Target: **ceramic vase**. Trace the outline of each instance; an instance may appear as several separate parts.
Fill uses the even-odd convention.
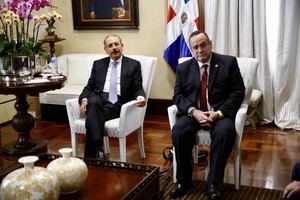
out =
[[[24,156],[26,157],[21,157],[18,161],[23,164],[24,164],[24,168],[17,169],[7,175],[3,180],[1,184],[0,191],[0,200],[14,200],[18,199],[27,200],[58,200],[60,192],[60,188],[57,176],[53,173],[48,171],[46,168],[34,166],[34,163],[38,160],[38,156]]]
[[[60,186],[60,192],[63,194],[67,194],[76,192],[80,190],[80,189],[83,185],[87,177],[88,173],[88,171],[87,166],[84,161],[78,158],[74,157],[71,156],[72,150],[71,148],[63,148],[58,151],[63,156],[50,162],[47,167],[48,170],[55,173],[57,176],[59,180]]]

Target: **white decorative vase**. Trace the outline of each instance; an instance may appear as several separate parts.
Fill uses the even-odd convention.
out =
[[[74,157],[71,156],[72,150],[71,148],[63,148],[58,151],[63,156],[50,162],[47,167],[48,170],[54,172],[57,176],[59,180],[60,186],[60,192],[63,194],[67,194],[76,192],[80,190],[80,189],[83,185],[87,177],[88,173],[87,165],[86,165],[84,161],[78,158]]]
[[[34,163],[38,160],[38,156],[24,156],[26,157],[21,157],[18,161],[23,164],[24,164],[24,168],[19,169],[15,170],[7,175],[3,180],[1,184],[0,191],[0,200],[15,200],[19,199],[26,200],[56,200],[59,198],[60,190],[59,184],[57,176],[53,173],[48,171],[46,168],[34,166]]]

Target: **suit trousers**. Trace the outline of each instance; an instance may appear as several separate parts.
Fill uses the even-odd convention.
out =
[[[228,159],[232,150],[236,135],[235,127],[233,119],[224,117],[224,118],[219,120],[214,123],[210,129],[211,138],[210,153],[210,167],[208,176],[207,180],[209,184],[214,184],[217,188],[219,184],[223,182],[225,169]],[[195,143],[196,135],[197,131],[202,128],[198,122],[194,118],[184,115],[178,118],[172,130],[172,137],[173,145],[175,148],[175,152],[177,164],[177,175],[176,177],[179,183],[186,184],[192,181],[192,150]]]
[[[120,117],[121,103],[117,102],[113,104],[108,101],[108,93],[94,93],[88,98],[88,102],[86,116],[86,134],[85,149],[84,156],[90,158],[95,158],[98,151],[103,151],[103,141],[104,133],[105,121]]]
[[[294,166],[292,172],[291,182],[292,181],[300,181],[300,162],[298,161]],[[300,195],[299,193],[295,193],[297,194],[292,195],[290,199],[288,200],[298,200],[300,199]]]

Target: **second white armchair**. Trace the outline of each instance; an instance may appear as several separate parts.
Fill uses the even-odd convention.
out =
[[[105,153],[109,153],[109,137],[114,137],[119,139],[120,162],[126,162],[126,136],[134,132],[137,132],[137,136],[140,153],[141,157],[145,158],[144,144],[143,137],[143,126],[147,105],[143,107],[138,107],[135,105],[136,99],[127,103],[122,106],[121,111],[120,118],[110,120],[105,123],[104,149]],[[86,134],[85,123],[85,117],[80,114],[79,106],[77,97],[76,98],[66,100],[66,105],[70,128],[71,130],[71,140],[73,152],[73,156],[77,156],[77,150],[78,142],[77,138],[78,134]],[[155,57],[133,55],[128,56],[141,62],[143,82],[143,87],[146,94],[146,103],[149,96],[153,78],[154,76],[157,63],[157,58]]]

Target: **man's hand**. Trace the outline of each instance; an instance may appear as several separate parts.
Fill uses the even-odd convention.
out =
[[[214,111],[209,111],[208,113],[210,114],[208,115],[209,117],[213,122],[219,120],[220,118],[220,116],[218,112]]]
[[[211,118],[210,120],[210,113],[208,112],[204,112],[200,110],[196,109],[194,109],[192,113],[192,115],[201,125],[205,125],[210,126],[211,122],[213,122]]]
[[[138,96],[137,99],[138,102],[135,104],[139,107],[144,107],[145,105],[145,98],[142,96]]]
[[[297,194],[295,193],[300,193],[300,181],[294,181],[292,182],[285,187],[282,198],[284,199],[288,199],[292,197],[292,195]]]
[[[208,111],[204,112],[200,110],[196,109],[194,109],[192,113],[192,115],[201,125],[206,126],[211,126],[211,123],[216,121],[220,119],[220,116],[218,112],[216,111]]]
[[[118,18],[124,17],[125,16],[125,12],[126,12],[124,8],[123,7],[119,7],[117,8],[118,14]]]
[[[82,101],[80,105],[80,112],[84,114],[86,113],[86,109],[88,102],[89,101]]]

